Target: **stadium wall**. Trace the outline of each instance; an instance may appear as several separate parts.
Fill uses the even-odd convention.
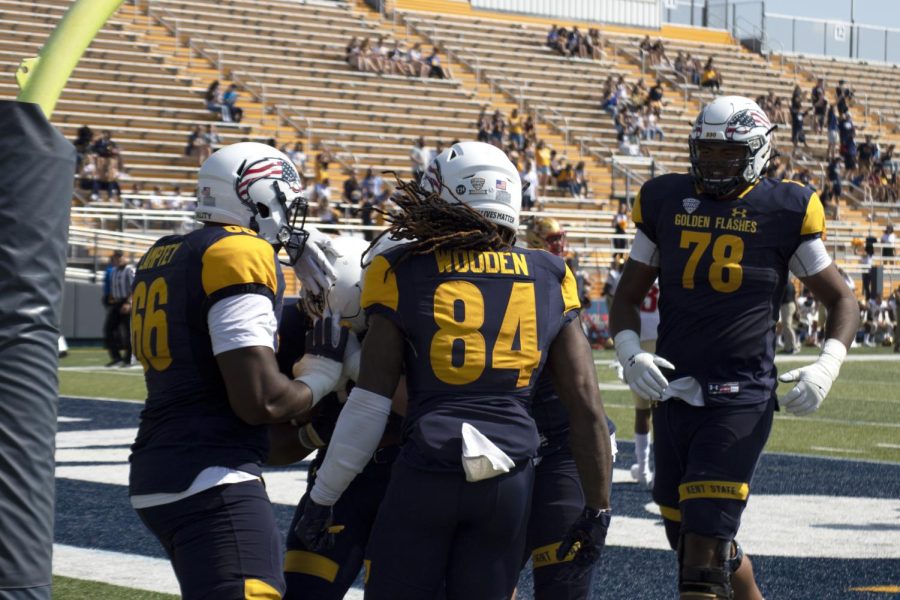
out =
[[[593,0],[558,0],[554,2],[547,2],[543,0],[471,0],[472,7],[477,9],[530,14],[563,19],[609,23],[644,28],[659,28],[661,23],[661,11],[660,0],[607,0],[600,2]]]

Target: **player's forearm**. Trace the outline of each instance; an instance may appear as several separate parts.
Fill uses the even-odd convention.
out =
[[[611,336],[614,338],[620,331],[629,330],[640,332],[640,313],[639,311],[640,303],[634,304],[630,303],[626,298],[617,296],[611,307],[609,315],[609,321]]]
[[[604,412],[598,404],[597,410],[589,410],[579,414],[572,414],[570,433],[570,446],[578,471],[585,497],[585,504],[595,509],[610,508],[610,490],[612,461],[610,437]]]
[[[849,294],[841,296],[827,307],[827,318],[825,328],[827,338],[837,339],[849,348],[859,328],[859,318],[858,305],[855,298]]]

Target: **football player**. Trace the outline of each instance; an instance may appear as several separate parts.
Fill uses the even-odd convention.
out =
[[[677,551],[680,599],[761,599],[749,561],[735,539],[755,468],[770,431],[776,405],[775,329],[781,295],[790,270],[828,307],[827,340],[816,363],[782,374],[778,380],[797,384],[780,401],[781,407],[797,416],[815,412],[832,386],[858,325],[854,299],[831,260],[821,239],[825,225],[823,208],[817,193],[800,183],[761,177],[772,153],[770,136],[773,126],[756,103],[743,97],[723,96],[702,108],[689,137],[691,174],[664,174],[645,183],[634,203],[633,218],[638,230],[609,316],[617,353],[630,388],[653,404],[655,476],[652,494],[662,514],[669,543]],[[640,348],[640,306],[657,276],[661,295],[658,346],[655,354]]]
[[[366,598],[394,600],[432,598],[444,591],[448,599],[507,599],[516,584],[524,546],[538,436],[527,406],[535,383],[546,363],[558,377],[561,399],[569,410],[572,446],[587,504],[556,552],[561,559],[577,546],[570,564],[580,572],[599,558],[609,523],[610,442],[590,348],[576,316],[580,305],[571,271],[556,256],[512,247],[519,217],[521,186],[518,172],[501,150],[480,142],[457,143],[433,159],[421,182],[403,183],[396,201],[401,212],[392,217],[391,234],[411,241],[374,259],[366,272],[362,302],[369,319],[358,382],[341,413],[329,449],[296,531],[310,548],[330,544],[331,507],[368,462],[381,436],[391,408],[391,396],[405,365],[409,400],[400,451],[366,551],[370,562]]]
[[[274,442],[269,464],[290,464],[316,450],[320,450],[309,467],[307,492],[300,501],[288,534],[284,568],[287,587],[285,600],[341,600],[354,582],[363,564],[364,552],[375,517],[388,483],[392,463],[398,452],[401,416],[392,412],[385,432],[373,457],[333,507],[334,545],[328,548],[312,549],[306,547],[292,530],[302,513],[318,470],[328,452],[328,445],[339,414],[347,397],[346,387],[339,383],[337,390],[325,396],[313,412],[312,418],[298,427],[290,424],[274,426],[269,430]],[[335,283],[318,295],[304,291],[301,301],[286,308],[278,330],[282,342],[277,356],[283,372],[290,373],[303,353],[303,345],[295,342],[304,338],[312,321],[311,315],[320,315],[326,310],[343,315],[355,335],[362,336],[365,332],[365,315],[360,306],[362,261],[369,244],[360,238],[342,236],[333,239],[332,246],[337,254],[331,259],[337,275]],[[405,387],[401,385],[394,397],[402,406]],[[355,381],[357,368],[348,367],[351,381]],[[379,254],[381,249],[373,249],[365,258]],[[346,360],[349,364],[355,358],[347,356]]]
[[[573,572],[570,565],[571,555],[558,559],[556,553],[571,523],[577,518],[584,505],[584,496],[579,480],[577,466],[569,446],[569,420],[568,415],[556,392],[553,378],[548,370],[539,377],[531,402],[531,411],[539,433],[540,445],[535,471],[535,479],[523,565],[530,557],[532,561],[535,600],[578,600],[590,598],[593,584],[593,567]],[[542,216],[531,220],[526,231],[526,240],[530,248],[544,250],[562,258],[566,257],[566,242],[565,231],[555,218]],[[611,439],[612,456],[615,456],[615,425],[607,418]]]
[[[184,598],[275,598],[284,593],[281,538],[261,478],[261,464],[267,456],[267,424],[302,418],[344,376],[342,362],[348,336],[335,319],[318,320],[308,340],[303,375],[295,381],[279,373],[274,352],[277,323],[284,283],[276,252],[283,247],[293,265],[302,264],[308,277],[321,256],[303,259],[307,252],[321,254],[327,244],[307,244],[308,232],[301,228],[306,210],[299,178],[289,158],[267,145],[241,142],[219,150],[201,166],[198,177],[199,203],[195,217],[206,226],[185,235],[166,236],[157,241],[138,263],[133,292],[132,337],[134,351],[144,369],[148,395],[132,450],[129,489],[131,503],[144,523],[159,540],[171,560]],[[328,274],[316,277],[321,284],[328,284]]]

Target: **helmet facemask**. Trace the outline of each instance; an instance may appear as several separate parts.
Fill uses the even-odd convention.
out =
[[[689,145],[692,174],[698,187],[708,194],[720,198],[726,198],[747,185],[755,183],[760,177],[754,166],[757,156],[767,146],[761,135],[744,141],[736,141],[689,139]]]

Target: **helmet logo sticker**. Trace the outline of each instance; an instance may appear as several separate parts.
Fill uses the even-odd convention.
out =
[[[684,208],[688,214],[692,214],[700,205],[700,200],[692,197],[688,198],[684,198],[682,202]]]
[[[466,191],[466,187],[461,184],[456,186],[456,193],[459,195],[464,195]]]
[[[726,138],[730,140],[736,135],[746,135],[755,127],[770,127],[769,119],[759,111],[749,109],[745,109],[734,114],[729,120],[726,127],[725,134]]]
[[[481,177],[470,176],[470,182],[471,188],[468,192],[472,195],[487,195],[490,190],[484,189],[485,179]]]
[[[200,201],[201,205],[210,206],[215,206],[216,200],[215,196],[211,195],[211,188],[206,186],[201,188],[200,195]]]
[[[249,202],[249,188],[255,183],[264,179],[272,179],[281,180],[288,184],[293,192],[298,193],[302,192],[302,185],[294,167],[279,158],[265,158],[250,164],[238,177],[235,183],[235,189],[238,196],[243,202]]]

